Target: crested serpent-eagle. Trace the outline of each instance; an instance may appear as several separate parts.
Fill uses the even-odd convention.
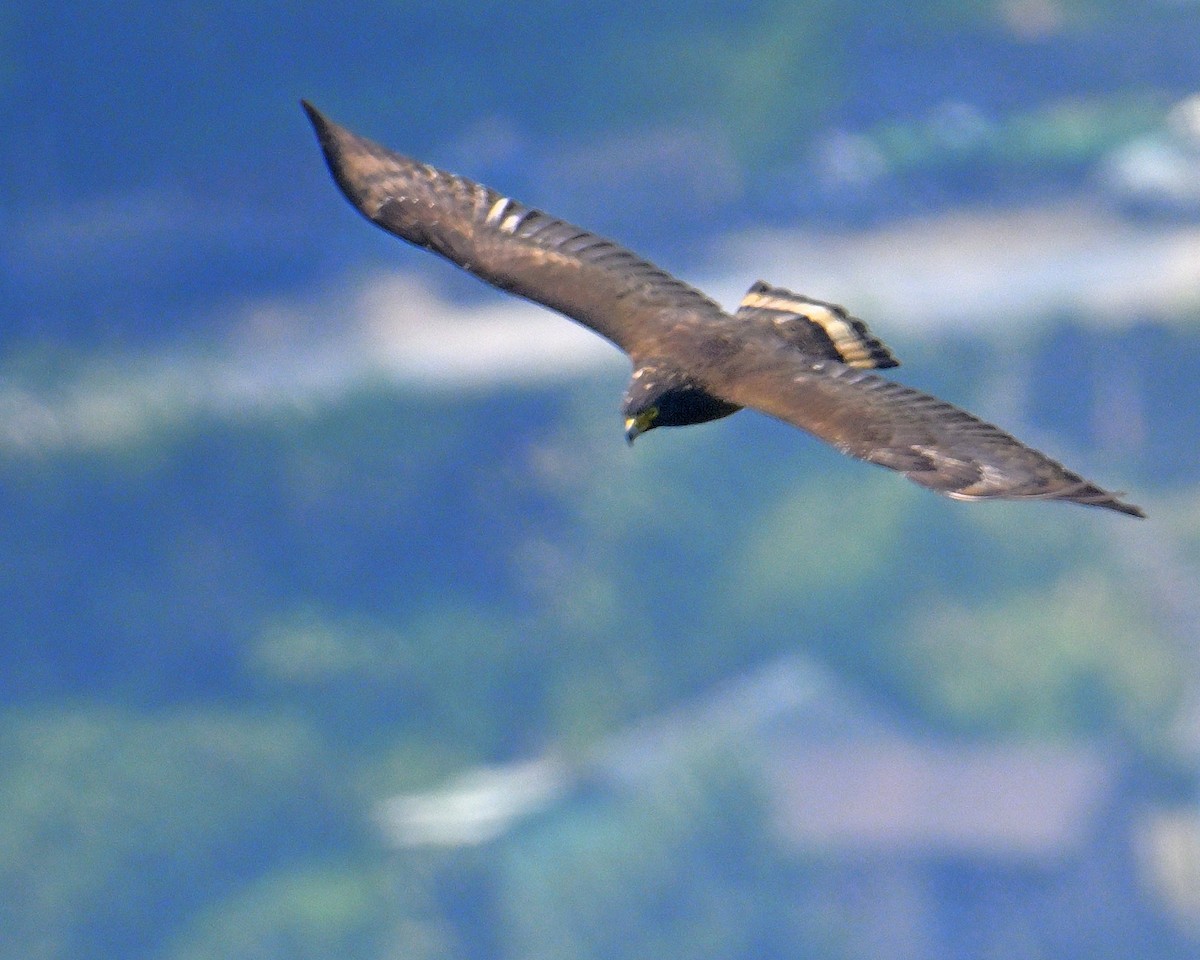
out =
[[[889,350],[843,308],[758,282],[749,290],[736,313],[729,314],[702,293],[618,245],[469,180],[397,154],[334,123],[304,101],[333,178],[354,207],[385,231],[440,255],[492,285],[555,310],[601,334],[629,355],[634,370],[623,404],[627,439],[660,426],[679,426],[719,419],[748,406],[804,429],[848,455],[899,471],[920,485],[959,500],[1014,499],[1066,500],[1143,517],[1142,511],[993,426],[945,402],[882,377],[872,371],[897,365]]]

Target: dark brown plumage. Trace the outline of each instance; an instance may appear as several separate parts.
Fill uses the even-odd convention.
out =
[[[623,405],[628,440],[651,428],[706,422],[750,406],[802,428],[852,456],[899,471],[917,483],[955,499],[1059,499],[1143,516],[1143,512],[996,428],[955,407],[870,372],[897,364],[887,348],[842,308],[757,282],[732,316],[706,296],[620,246],[471,181],[404,157],[335,124],[304,102],[334,178],[351,203],[372,222],[407,241],[433,251],[494,286],[551,308],[603,335],[628,354],[635,369]]]

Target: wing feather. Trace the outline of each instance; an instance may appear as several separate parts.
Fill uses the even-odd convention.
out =
[[[914,482],[955,499],[1058,499],[1104,507],[1140,517],[1143,512],[996,427],[942,400],[871,373],[834,362],[816,360],[802,366],[769,345],[751,345],[712,389],[726,400],[765,412],[812,433],[848,455],[901,472]]]
[[[862,320],[849,314],[844,307],[771,285],[759,280],[746,293],[736,313],[737,318],[757,320],[770,324],[775,333],[814,358],[834,359],[853,367],[883,369],[900,365],[889,348],[873,334]]]
[[[720,307],[702,293],[613,242],[513,200],[485,186],[400,155],[333,123],[304,101],[334,179],[350,201],[367,218],[395,236],[439,254],[492,285],[551,308],[595,330],[636,358],[653,354],[672,327],[684,320],[693,323],[726,319]]]

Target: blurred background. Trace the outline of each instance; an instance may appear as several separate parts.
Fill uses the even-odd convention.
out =
[[[0,958],[462,958],[1177,958],[1200,952],[1200,4],[1192,0],[780,0],[443,2],[43,4],[17,0],[0,15]],[[956,504],[753,413],[624,445],[618,408],[628,366],[612,348],[557,316],[503,296],[362,222],[334,189],[297,102],[302,95],[352,129],[620,240],[732,306],[757,278],[847,305],[896,351],[902,381],[968,406],[1147,508],[1148,521],[1060,504]]]

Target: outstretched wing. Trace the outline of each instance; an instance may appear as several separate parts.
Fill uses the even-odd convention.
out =
[[[372,222],[401,238],[443,256],[492,285],[557,310],[608,338],[634,357],[650,355],[675,324],[728,320],[719,306],[698,291],[614,243],[520,203],[482,185],[402,156],[333,123],[307,102],[302,103],[315,129],[332,175],[351,203]]]
[[[996,427],[934,397],[870,373],[835,362],[817,360],[801,365],[775,347],[761,342],[747,345],[740,358],[709,386],[725,400],[761,410],[808,431],[847,454],[901,472],[916,483],[956,499],[1058,499],[1107,508],[1141,517],[1143,512]]]

